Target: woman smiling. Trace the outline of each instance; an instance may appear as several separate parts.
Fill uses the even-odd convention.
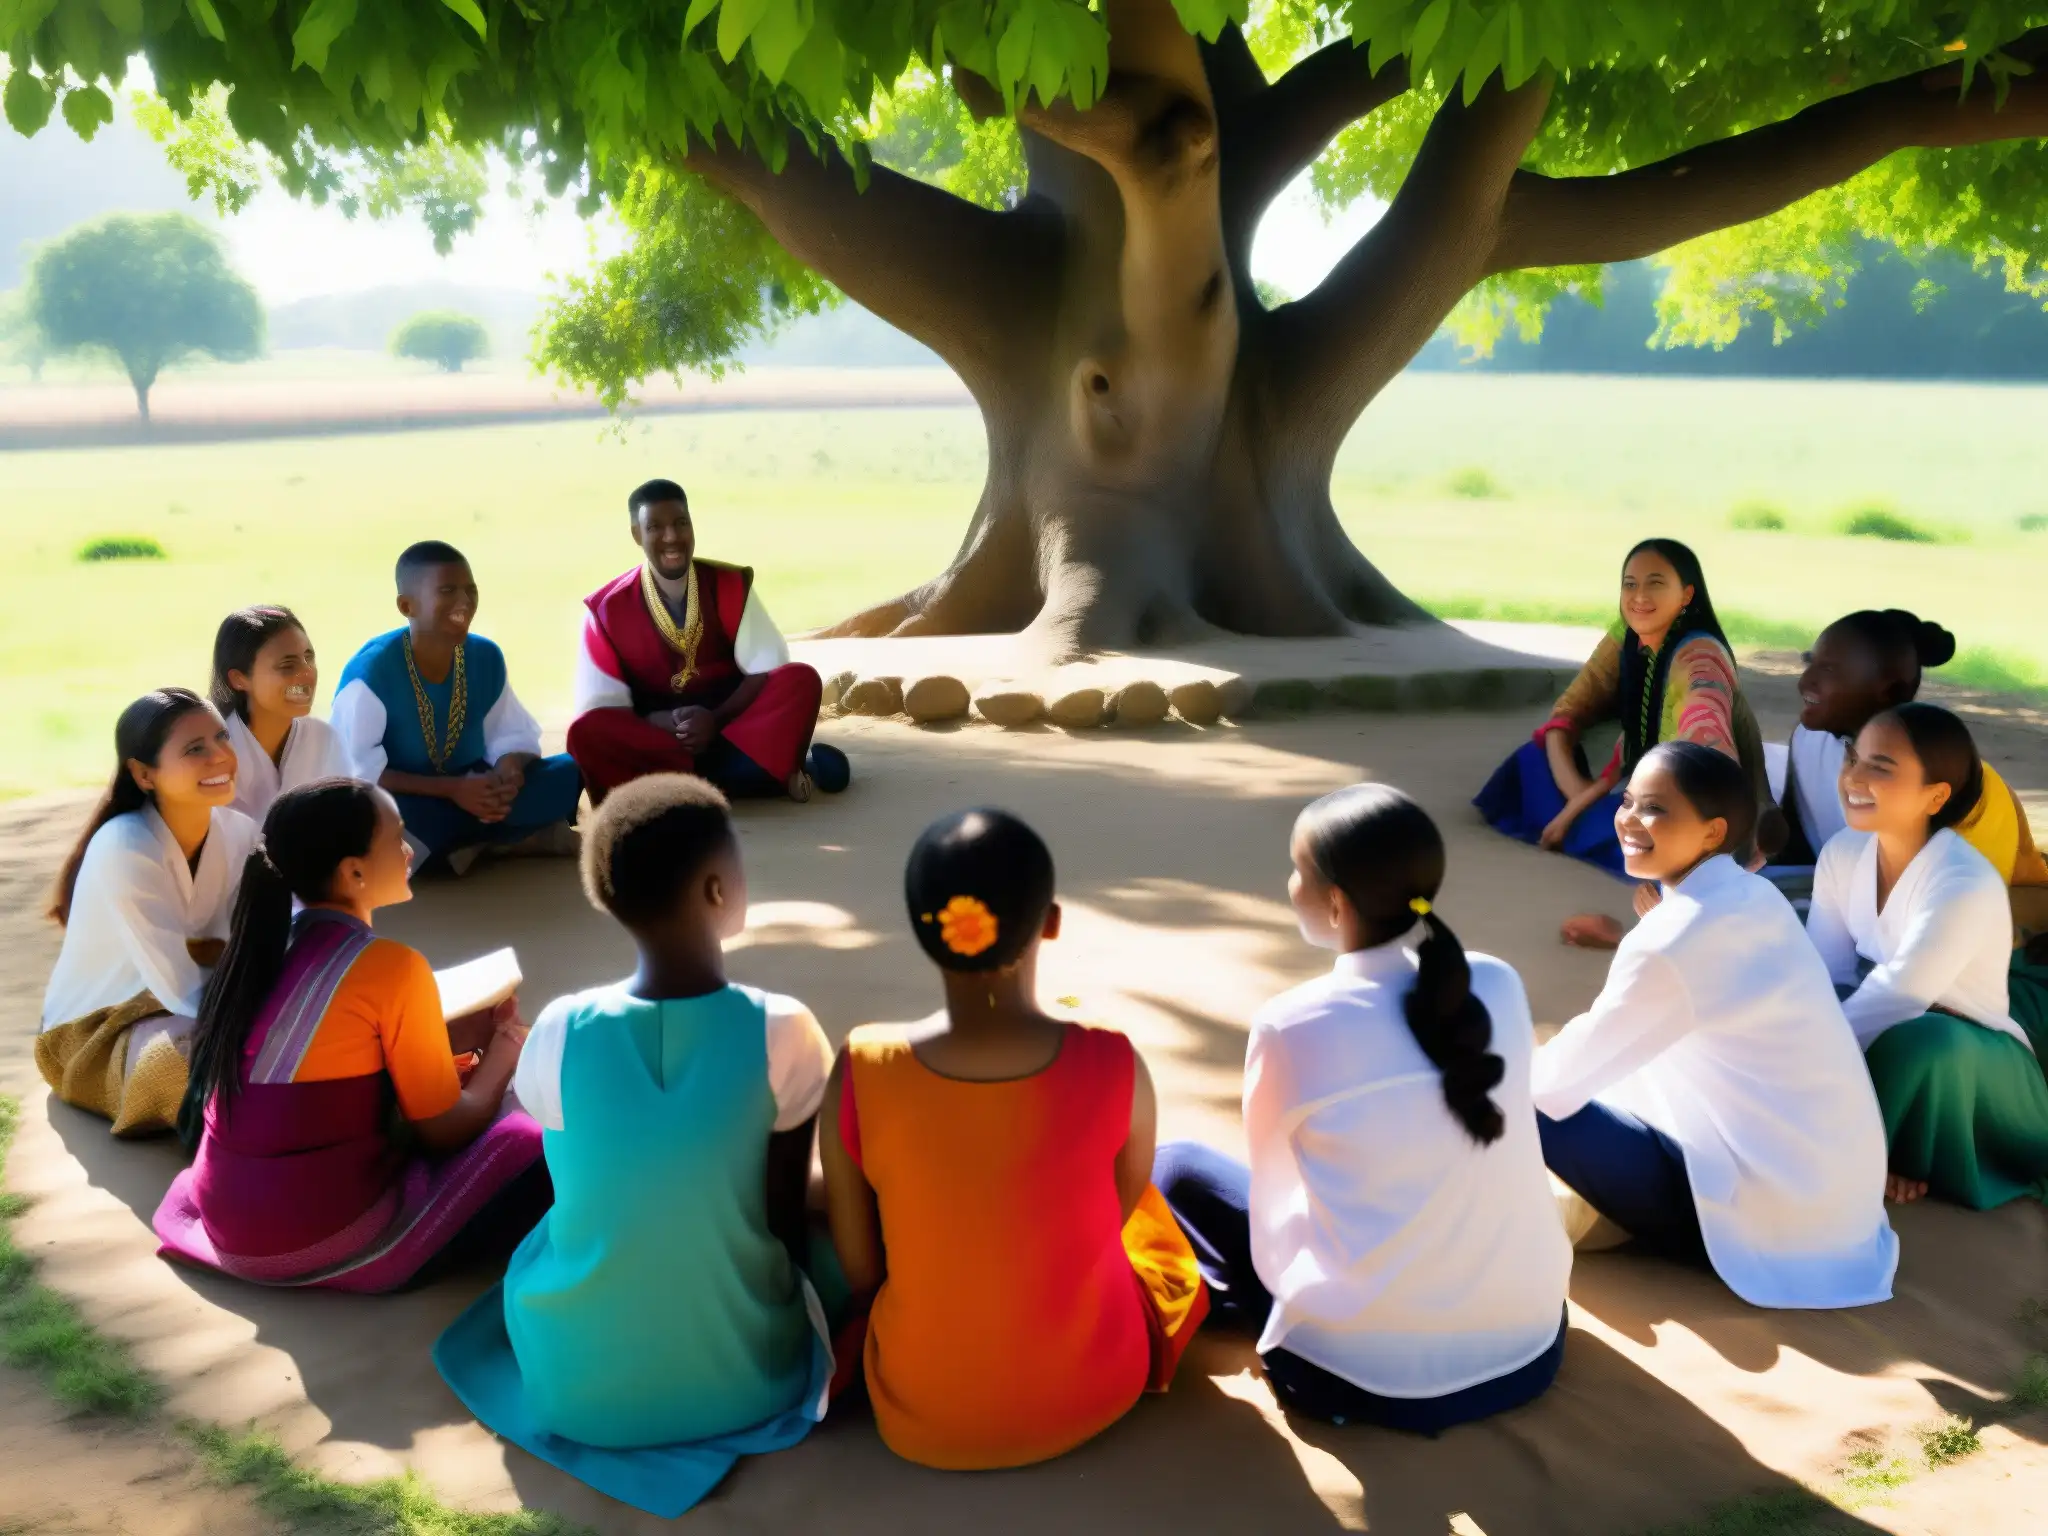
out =
[[[1884,1124],[1827,974],[1783,896],[1728,855],[1752,837],[1757,808],[1747,777],[1731,758],[1695,742],[1657,745],[1638,763],[1623,793],[1615,829],[1630,877],[1659,882],[1663,897],[1621,942],[1606,984],[1593,1006],[1534,1055],[1534,1096],[1546,1163],[1580,1197],[1654,1254],[1713,1268],[1738,1296],[1756,1306],[1831,1309],[1887,1299],[1899,1251],[1884,1212]]]
[[[299,619],[286,607],[265,605],[239,609],[222,621],[214,643],[210,695],[225,720],[240,763],[234,807],[259,823],[279,793],[324,778],[349,775],[349,761],[338,736],[327,723],[311,715],[319,675],[313,647]]]
[[[238,763],[226,725],[206,700],[184,688],[165,688],[146,694],[123,711],[115,730],[117,762],[107,790],[62,868],[48,913],[66,932],[46,993],[35,1058],[58,1098],[111,1119],[117,1136],[170,1129],[186,1083],[185,1052],[207,973],[221,952],[241,869],[258,836],[254,823],[232,808]]]
[[[1869,719],[1845,754],[1839,783],[1848,826],[1828,841],[1816,867],[1809,933],[1839,989],[1869,1066],[1888,1133],[1892,1198],[1908,1200],[1930,1193],[1982,1210],[2027,1194],[2048,1195],[2048,1084],[2038,1054],[2048,1043],[2048,997],[2014,959],[2008,894],[1998,871],[1955,831],[1985,795],[1984,768],[1964,722],[1946,710],[1916,701]]]

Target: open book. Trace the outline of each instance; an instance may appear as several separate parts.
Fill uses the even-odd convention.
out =
[[[515,994],[523,979],[514,949],[503,948],[462,964],[434,972],[444,1018],[452,1020],[495,1006]]]

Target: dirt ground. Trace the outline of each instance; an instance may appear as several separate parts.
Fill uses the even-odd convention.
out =
[[[1767,1312],[1744,1306],[1710,1277],[1623,1254],[1582,1255],[1573,1278],[1570,1340],[1557,1386],[1534,1406],[1430,1441],[1289,1420],[1276,1409],[1244,1339],[1198,1338],[1174,1388],[1071,1456],[1025,1471],[971,1476],[931,1473],[894,1460],[863,1416],[829,1422],[793,1451],[747,1464],[682,1524],[702,1532],[1156,1530],[1445,1532],[1597,1536],[1684,1521],[1723,1499],[1832,1482],[1858,1449],[1917,1456],[1911,1431],[1951,1411],[1982,1420],[2039,1338],[2027,1307],[2048,1301],[2048,1210],[2025,1202],[1987,1215],[1927,1203],[1895,1214],[1905,1250],[1893,1302],[1835,1314]],[[731,963],[734,977],[805,997],[836,1038],[857,1023],[928,1011],[937,987],[908,936],[896,891],[902,854],[929,816],[958,804],[1001,803],[1029,817],[1052,843],[1070,922],[1045,959],[1045,992],[1080,1016],[1125,1028],[1143,1049],[1162,1094],[1161,1137],[1198,1136],[1241,1151],[1237,1111],[1245,1021],[1259,1002],[1323,965],[1296,937],[1284,898],[1286,828],[1306,798],[1364,775],[1404,785],[1435,813],[1453,848],[1440,910],[1469,946],[1506,957],[1522,971],[1539,1020],[1560,1023],[1591,1000],[1607,961],[1557,944],[1557,921],[1575,910],[1625,911],[1625,888],[1603,874],[1498,838],[1465,803],[1535,712],[1498,714],[1326,715],[1218,729],[1074,735],[836,722],[822,732],[853,753],[857,785],[837,800],[745,808],[741,821],[756,921]],[[56,936],[33,914],[82,802],[77,796],[0,806],[0,1085],[26,1104],[9,1183],[35,1201],[17,1231],[57,1286],[168,1384],[171,1413],[268,1428],[313,1464],[347,1477],[417,1466],[447,1498],[478,1508],[547,1507],[611,1533],[660,1528],[486,1435],[443,1387],[427,1355],[433,1337],[492,1277],[478,1272],[394,1298],[265,1291],[156,1260],[147,1220],[180,1161],[172,1144],[113,1144],[102,1124],[47,1101],[28,1054]],[[203,1492],[141,1433],[64,1425],[16,1378],[0,1375],[0,1530],[239,1529],[190,1521]],[[505,942],[520,950],[529,1012],[556,993],[616,976],[627,963],[622,935],[584,905],[568,862],[487,865],[464,882],[430,883],[382,926],[444,965]],[[1845,1519],[1844,1529],[1953,1534],[2048,1530],[2048,1413],[1992,1428],[1980,1453]],[[2048,818],[2048,731],[2038,713],[1987,699],[1970,706],[1986,754]],[[1791,700],[1782,662],[1751,669],[1766,730],[1782,737]],[[152,1490],[149,1522],[123,1523],[137,1478]]]

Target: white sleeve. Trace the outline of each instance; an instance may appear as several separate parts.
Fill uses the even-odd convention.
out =
[[[776,1107],[775,1132],[783,1132],[799,1128],[819,1112],[833,1058],[830,1045],[813,1013],[797,999],[772,993],[764,995],[768,1073]]]
[[[735,660],[743,672],[750,675],[772,670],[789,662],[790,655],[786,640],[769,615],[757,592],[750,590],[734,641]]]
[[[1808,936],[1827,968],[1831,980],[1838,985],[1856,984],[1859,955],[1846,921],[1850,888],[1859,860],[1840,833],[1820,850],[1815,871],[1806,928]]]
[[[1762,747],[1769,795],[1773,804],[1781,804],[1784,800],[1790,754],[1790,747],[1785,744],[1765,742]]]
[[[1911,913],[1897,951],[1883,963],[1875,966],[1842,1006],[1860,1046],[1865,1047],[1890,1027],[1925,1014],[1953,985],[1978,954],[1986,931],[2010,934],[2010,906],[2002,891],[1985,882],[1931,881]]]
[[[579,716],[596,708],[632,708],[632,692],[624,678],[624,666],[615,649],[602,630],[595,615],[586,610],[577,654],[573,687],[573,713]]]
[[[332,777],[356,777],[350,756],[338,732],[327,722],[309,716],[304,726],[318,728],[306,730],[302,747],[311,749],[302,782],[311,782]]]
[[[387,717],[383,702],[365,682],[358,678],[347,682],[336,695],[330,714],[330,721],[354,777],[370,784],[378,783],[389,764],[384,745]]]
[[[493,765],[503,756],[517,752],[541,756],[541,737],[539,723],[518,700],[508,681],[486,715],[483,723],[485,756]]]
[[[1650,948],[1625,948],[1618,952],[1607,982],[1593,1006],[1535,1052],[1532,1068],[1532,1091],[1536,1109],[1554,1119],[1564,1119],[1580,1111],[1599,1095],[1660,1055],[1692,1030],[1695,1022],[1690,995],[1677,968],[1666,955]]]
[[[530,1028],[514,1073],[513,1088],[521,1108],[546,1130],[564,1131],[561,1085],[561,1072],[572,998],[565,997],[553,1000]]]
[[[173,1014],[196,1018],[206,976],[187,950],[187,918],[156,844],[140,848],[123,836],[115,840],[95,836],[81,870],[77,888],[88,899],[75,903],[74,920],[111,925],[117,942],[158,1002]]]

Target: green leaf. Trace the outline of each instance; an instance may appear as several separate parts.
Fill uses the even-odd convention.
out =
[[[798,0],[768,0],[763,13],[750,35],[754,61],[764,78],[775,84],[781,84],[789,64],[809,33],[811,24],[804,16]]]
[[[690,0],[683,24],[683,34],[686,39],[695,29],[719,5],[719,0]]]
[[[143,31],[144,17],[143,0],[99,0],[99,8],[110,24],[125,39],[132,39]]]
[[[100,127],[113,121],[113,105],[106,93],[96,86],[88,85],[69,90],[63,98],[62,111],[66,121],[81,139],[90,141]]]
[[[1526,45],[1523,14],[1519,0],[1512,0],[1507,9],[1507,23],[1504,62],[1504,84],[1511,89],[1524,83],[1535,73],[1526,56]]]
[[[292,35],[295,68],[303,63],[318,72],[325,71],[332,43],[354,22],[359,0],[312,0]]]
[[[226,33],[219,15],[212,0],[185,0],[187,10],[202,29],[217,42],[226,42]]]
[[[1486,82],[1500,65],[1507,24],[1507,12],[1496,12],[1481,32],[1465,62],[1463,70],[1463,101],[1468,106],[1473,104]]]
[[[1450,15],[1450,0],[1431,0],[1431,4],[1426,8],[1418,20],[1410,42],[1410,60],[1419,73],[1442,37]]]
[[[1034,11],[1027,6],[1020,8],[1002,35],[996,50],[997,83],[1008,101],[1015,103],[1017,86],[1024,78],[1029,65],[1036,22]]]
[[[44,127],[50,117],[55,101],[53,86],[24,67],[16,66],[9,75],[4,91],[4,110],[8,122],[25,137],[32,137]]]
[[[767,9],[770,0],[723,0],[719,15],[716,41],[719,54],[729,64],[735,59]]]
[[[488,30],[486,18],[475,0],[441,0],[442,4],[468,24],[481,40],[487,38]]]

